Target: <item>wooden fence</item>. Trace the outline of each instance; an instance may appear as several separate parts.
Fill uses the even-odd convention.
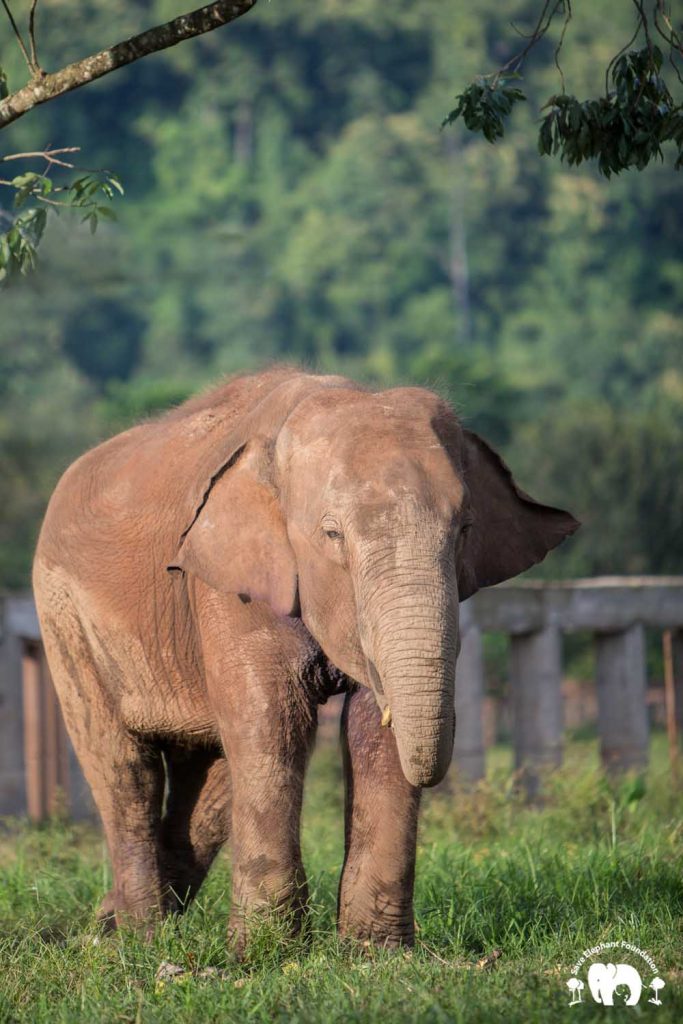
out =
[[[510,642],[509,670],[515,766],[531,798],[535,794],[543,771],[561,764],[563,746],[562,637],[571,632],[590,632],[596,648],[595,668],[601,758],[608,771],[645,767],[648,757],[649,730],[646,698],[645,628],[666,631],[669,649],[667,700],[671,742],[683,732],[683,577],[613,577],[552,583],[532,582],[508,584],[482,591],[461,606],[461,648],[456,679],[457,724],[454,757],[457,779],[473,782],[485,776],[483,709],[486,688],[482,637],[486,631],[507,634]],[[26,814],[38,821],[61,808],[76,818],[93,814],[89,792],[67,737],[43,652],[35,609],[31,597],[6,597],[0,616],[0,814]]]

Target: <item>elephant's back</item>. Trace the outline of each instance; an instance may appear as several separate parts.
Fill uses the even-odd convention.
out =
[[[136,536],[161,539],[166,532],[176,540],[184,528],[196,497],[195,480],[207,472],[213,461],[213,454],[267,391],[291,375],[291,370],[272,370],[265,373],[235,378],[159,417],[142,423],[103,442],[85,453],[69,466],[59,481],[49,502],[38,543],[37,556],[60,562],[66,558],[73,566],[83,556],[106,555],[106,545],[117,542],[122,553]]]
[[[103,609],[116,610],[116,616],[128,616],[128,606],[147,602],[152,592],[160,605],[166,604],[169,579],[166,567],[175,562],[180,540],[202,503],[213,478],[240,445],[266,424],[281,422],[303,395],[320,387],[339,386],[340,378],[317,377],[284,366],[224,382],[210,391],[153,420],[138,425],[88,451],[69,467],[59,482],[48,505],[34,560],[34,579],[38,583],[39,567],[57,568],[69,581],[69,590],[96,596]]]

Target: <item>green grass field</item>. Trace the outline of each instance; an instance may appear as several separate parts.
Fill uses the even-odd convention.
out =
[[[584,1022],[648,1017],[659,1022],[683,1022],[683,796],[672,792],[664,742],[655,736],[645,789],[634,779],[610,788],[598,772],[594,742],[572,742],[562,772],[547,780],[544,808],[526,809],[514,794],[507,750],[494,751],[492,777],[472,794],[428,794],[423,810],[416,890],[417,943],[413,953],[352,952],[338,945],[334,932],[336,888],[342,853],[342,788],[337,752],[328,745],[316,752],[309,777],[304,826],[305,857],[312,893],[311,942],[281,943],[274,928],[262,927],[246,964],[232,964],[223,945],[229,898],[229,862],[222,856],[194,906],[181,920],[165,922],[148,945],[131,933],[95,941],[94,907],[110,883],[106,852],[96,828],[55,823],[39,828],[8,822],[0,834],[0,1020],[25,1022],[312,1021],[328,1024],[345,1021]],[[567,981],[584,947],[623,939],[648,951],[666,983],[659,1006],[648,1003],[649,989],[635,1008],[597,1006],[585,987],[583,1004],[571,1007]],[[158,982],[155,975],[162,960],[187,968],[178,981]],[[199,970],[211,966],[223,971],[200,979]],[[642,963],[645,986],[651,979]]]

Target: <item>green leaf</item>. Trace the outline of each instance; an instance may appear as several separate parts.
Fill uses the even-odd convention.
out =
[[[122,197],[124,194],[124,189],[119,177],[111,172],[107,172],[107,180],[110,185],[119,192]]]
[[[34,182],[42,176],[35,172],[26,172],[17,176],[11,180],[11,185],[18,189],[24,188],[28,185],[33,185]]]

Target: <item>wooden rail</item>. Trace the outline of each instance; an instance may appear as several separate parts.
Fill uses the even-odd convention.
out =
[[[668,666],[667,703],[672,735],[683,735],[683,577],[613,577],[555,583],[535,582],[508,584],[482,591],[461,606],[461,647],[456,676],[457,723],[454,756],[457,780],[471,783],[485,777],[483,718],[485,687],[483,633],[507,633],[510,643],[509,671],[515,766],[530,798],[536,794],[543,771],[561,764],[563,749],[562,642],[563,634],[586,630],[593,635],[596,651],[596,681],[601,758],[610,773],[647,765],[649,736],[646,696],[645,627],[667,632]],[[38,821],[62,807],[75,816],[90,816],[93,807],[83,775],[69,745],[44,656],[32,597],[8,597],[0,610],[0,815],[26,813]]]

